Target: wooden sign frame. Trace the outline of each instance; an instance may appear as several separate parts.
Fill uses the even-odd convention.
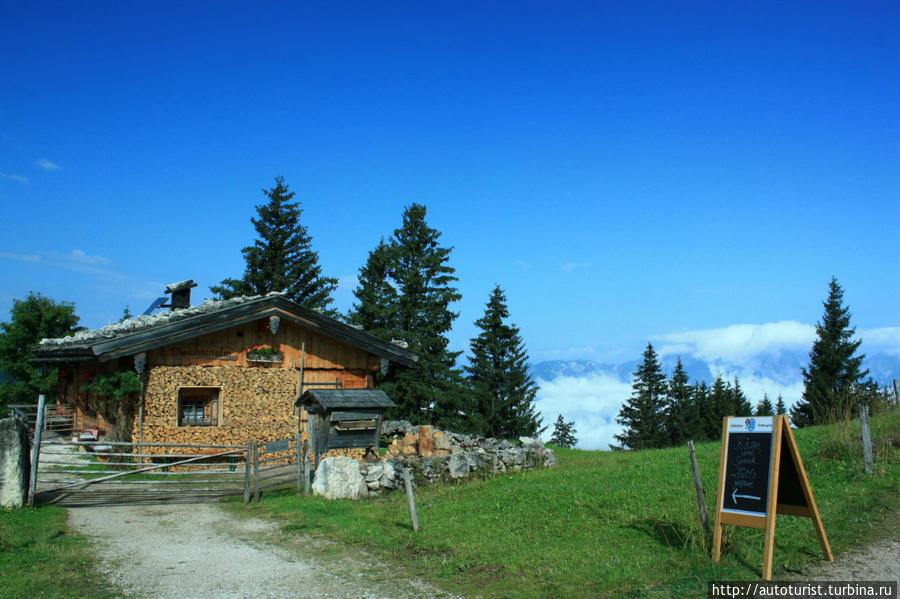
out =
[[[712,555],[714,563],[721,559],[722,524],[751,527],[765,530],[765,543],[762,576],[763,580],[771,580],[776,520],[777,514],[811,517],[826,560],[830,561],[834,559],[797,445],[786,415],[767,417],[724,417],[717,503]],[[759,479],[763,473],[766,479]]]

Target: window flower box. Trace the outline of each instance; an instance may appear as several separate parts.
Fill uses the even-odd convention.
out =
[[[283,354],[272,347],[268,346],[255,346],[252,348],[248,348],[246,352],[246,357],[248,362],[265,363],[280,363],[283,359]]]

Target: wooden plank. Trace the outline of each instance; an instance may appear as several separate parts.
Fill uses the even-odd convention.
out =
[[[721,553],[722,531],[723,517],[722,506],[724,501],[725,485],[726,458],[728,427],[728,417],[724,417],[721,449],[720,456],[720,473],[717,493],[716,512],[716,521],[714,528],[712,556],[712,560],[716,562],[720,561]]]
[[[869,411],[867,405],[860,405],[861,430],[864,459],[864,467],[866,474],[872,475],[874,473],[873,454],[871,434],[869,419]]]
[[[721,523],[725,524],[741,526],[766,530],[766,518],[762,516],[729,512],[722,511],[721,516]]]
[[[830,547],[821,517],[819,513],[802,459],[794,437],[789,425],[785,425],[784,430],[787,444],[798,473],[800,477],[803,490],[807,505],[811,512],[811,517],[826,560],[832,562],[834,561],[834,557]],[[787,423],[787,416],[782,417]]]
[[[408,501],[412,523],[413,531],[419,531],[419,524],[414,494],[408,466],[403,468],[403,475]]]
[[[771,452],[769,488],[767,507],[764,554],[762,578],[767,581],[771,580],[775,538],[775,531],[777,516],[777,500],[780,471],[780,464],[782,431],[786,417],[780,414],[774,418],[773,442]]]
[[[688,445],[692,468],[693,477],[695,485],[700,516],[707,538],[712,535],[708,519],[703,490],[696,457],[693,440],[689,440]]]
[[[46,399],[44,394],[40,394],[38,404],[35,426],[32,452],[30,468],[30,477],[28,491],[27,502],[29,506],[33,506],[36,493],[37,479],[42,435],[44,423]]]

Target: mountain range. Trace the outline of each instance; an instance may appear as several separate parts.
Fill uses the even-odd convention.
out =
[[[730,379],[736,376],[740,379],[749,378],[760,380],[769,380],[780,385],[790,385],[802,381],[802,369],[808,365],[808,352],[781,350],[776,352],[760,353],[738,363],[725,360],[708,361],[689,355],[684,356],[670,355],[661,357],[660,361],[664,374],[670,376],[679,358],[692,383],[704,381],[712,385],[717,375],[722,374]],[[554,360],[538,362],[532,365],[532,378],[549,381],[562,377],[581,378],[603,375],[612,377],[621,382],[632,383],[634,373],[640,362],[635,360],[615,364],[584,360],[565,361]],[[893,379],[900,379],[900,357],[884,352],[879,352],[865,358],[863,364],[864,369],[869,369],[869,376],[881,386],[891,386]]]

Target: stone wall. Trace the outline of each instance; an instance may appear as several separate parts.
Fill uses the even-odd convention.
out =
[[[319,486],[313,485],[315,493],[331,498],[360,498],[403,487],[403,471],[408,468],[416,485],[442,484],[477,477],[487,477],[500,473],[555,466],[557,462],[552,450],[544,447],[539,439],[522,437],[515,443],[505,440],[472,436],[436,430],[431,427],[415,427],[404,422],[385,423],[384,431],[395,439],[384,459],[359,462],[359,474],[343,475],[340,479],[345,492],[339,491],[329,485],[329,478],[338,480],[334,472],[338,465],[325,458],[315,476]],[[344,464],[341,471],[347,471]]]
[[[0,420],[0,507],[22,507],[26,501],[30,469],[29,441],[27,428],[21,420],[16,418],[7,418]]]

